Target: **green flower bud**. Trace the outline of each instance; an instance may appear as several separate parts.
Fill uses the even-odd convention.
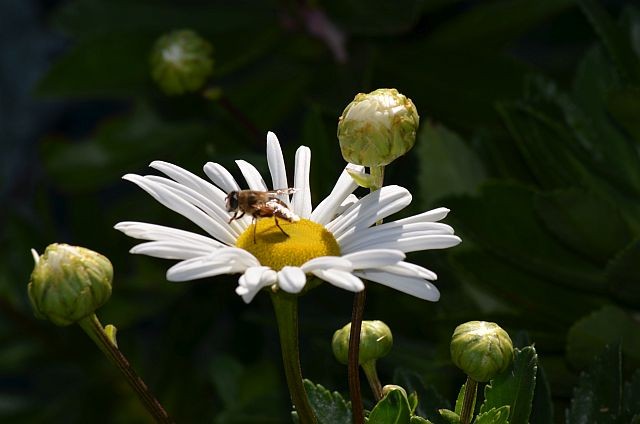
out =
[[[513,345],[508,333],[495,323],[480,321],[471,321],[460,325],[454,331],[450,347],[452,359],[455,365],[464,371],[469,377],[478,382],[486,382],[507,368],[513,360]]]
[[[416,108],[410,99],[401,94],[395,89],[378,89],[368,94],[360,93],[354,99],[345,109],[339,119],[337,134],[344,159],[351,163],[372,167],[383,166],[388,164],[411,149],[415,143],[416,133],[419,123],[419,118]]]
[[[113,268],[110,262],[106,257],[88,249],[64,244],[51,244],[46,249],[43,255],[39,257],[36,252],[32,250],[36,263],[28,287],[28,294],[35,314],[38,318],[47,319],[60,326],[70,325],[92,314],[110,298],[112,287]]]
[[[390,328],[382,321],[377,320],[373,321],[362,321],[360,344],[359,349],[359,362],[361,365],[385,356],[390,352],[393,342],[393,338]],[[344,364],[348,364],[348,356],[351,322],[333,334],[332,347],[334,355],[338,361]]]
[[[191,30],[177,30],[164,35],[157,40],[152,50],[150,59],[152,76],[166,94],[171,95],[196,91],[202,87],[212,72],[213,66],[213,61],[211,57],[212,49],[211,45]]]

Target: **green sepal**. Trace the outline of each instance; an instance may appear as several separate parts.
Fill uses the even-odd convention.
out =
[[[392,390],[378,402],[369,415],[368,420],[368,424],[409,424],[411,416],[409,402],[402,390]]]
[[[438,411],[443,419],[449,424],[460,424],[460,415],[455,412],[448,409],[439,409]]]
[[[369,189],[376,190],[381,187],[378,187],[373,176],[369,174],[363,172],[359,172],[347,169],[348,174],[349,174],[357,185],[361,187]]]

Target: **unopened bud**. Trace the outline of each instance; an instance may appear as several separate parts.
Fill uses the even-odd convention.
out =
[[[465,372],[469,377],[478,382],[487,382],[510,365],[513,359],[513,345],[508,333],[495,323],[482,321],[471,321],[460,325],[455,329],[450,346],[451,354],[454,364]]]
[[[372,167],[385,166],[411,149],[415,142],[419,119],[417,110],[411,100],[394,89],[378,89],[368,94],[361,93],[355,96],[354,100],[346,107],[339,119],[337,134],[344,159],[351,163]]]
[[[111,263],[106,257],[88,249],[64,244],[50,244],[40,257],[32,250],[36,262],[28,286],[28,294],[35,314],[38,318],[50,320],[56,325],[65,326],[76,322],[92,314],[110,298],[112,286],[113,269]]]
[[[164,35],[157,40],[153,48],[150,59],[152,76],[166,94],[172,95],[196,91],[202,87],[212,72],[213,66],[213,61],[211,57],[212,49],[210,44],[191,30],[177,30]]]
[[[362,364],[384,357],[390,352],[393,344],[393,338],[390,328],[382,321],[377,320],[373,321],[362,321],[359,351],[359,363]],[[349,338],[350,340],[351,322],[333,334],[332,347],[334,355],[338,361],[344,364],[348,364]]]

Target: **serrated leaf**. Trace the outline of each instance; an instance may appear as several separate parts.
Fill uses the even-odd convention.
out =
[[[510,406],[509,419],[509,424],[528,424],[530,415],[536,381],[537,363],[537,355],[534,346],[529,346],[522,349],[514,349],[514,360],[512,365],[509,369],[495,377],[485,388],[485,400],[480,408],[480,413],[486,412],[494,408],[499,408],[503,406]]]
[[[567,336],[567,356],[570,362],[576,367],[581,368],[592,362],[594,357],[607,345],[613,343],[621,343],[622,353],[640,362],[640,326],[623,310],[615,306],[607,305],[576,322],[570,329]]]
[[[618,208],[606,199],[602,199],[587,191],[574,188],[535,194],[534,204],[539,215],[547,227],[551,231],[570,248],[579,252],[585,256],[602,263],[607,261],[624,246],[631,241],[631,233],[630,229],[620,214]],[[600,228],[597,232],[593,231],[594,228]]]
[[[538,363],[535,388],[530,419],[530,424],[548,424],[554,421],[554,409],[551,394],[551,390],[544,369],[540,363]]]
[[[486,172],[480,159],[472,149],[455,133],[442,126],[430,122],[422,125],[418,138],[416,151],[421,167],[419,168],[418,181],[420,185],[420,194],[425,205],[432,205],[440,198],[447,195],[472,194],[476,192],[477,188],[486,178]]]
[[[425,418],[418,416],[414,416],[416,415],[412,416],[410,420],[410,424],[433,424],[431,421]]]
[[[368,418],[368,424],[408,424],[410,420],[410,407],[407,399],[401,390],[392,390],[378,402],[371,412]]]
[[[304,384],[309,400],[318,420],[318,424],[352,424],[352,415],[350,405],[338,392],[331,392],[318,383],[317,385],[310,381],[305,379]]]
[[[498,408],[493,408],[485,412],[479,413],[474,422],[474,424],[507,424],[511,422],[509,420],[510,406],[506,405]]]
[[[619,412],[621,397],[621,353],[619,345],[606,346],[604,351],[598,356],[588,371],[582,374],[577,386],[574,390],[574,395],[567,416],[566,424],[585,424],[590,423],[607,424],[616,422],[616,417]]]
[[[482,185],[479,197],[464,196],[446,199],[445,205],[456,211],[450,218],[461,232],[499,257],[506,259],[515,266],[525,269],[536,275],[543,275],[548,279],[566,287],[573,287],[584,291],[603,292],[605,286],[604,273],[600,268],[561,245],[542,225],[533,207],[534,190],[518,184],[503,182],[493,182]]]
[[[462,282],[483,290],[489,291],[503,300],[518,313],[526,312],[526,325],[539,323],[558,331],[565,331],[577,319],[603,304],[603,299],[577,290],[565,287],[547,279],[533,274],[519,267],[486,252],[473,249],[453,251],[449,257],[455,273]],[[549,296],[550,292],[554,292],[554,296]]]

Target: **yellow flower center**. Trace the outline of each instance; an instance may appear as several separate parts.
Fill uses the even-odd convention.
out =
[[[299,266],[314,258],[324,256],[340,256],[340,248],[332,233],[327,230],[321,225],[306,219],[295,222],[290,222],[278,220],[279,225],[285,231],[286,235],[275,225],[275,220],[271,218],[263,218],[257,220],[255,224],[250,225],[237,239],[236,246],[249,252],[257,258],[262,265],[267,266],[275,270],[279,270],[286,266]],[[254,240],[254,226],[255,228],[255,243]]]

